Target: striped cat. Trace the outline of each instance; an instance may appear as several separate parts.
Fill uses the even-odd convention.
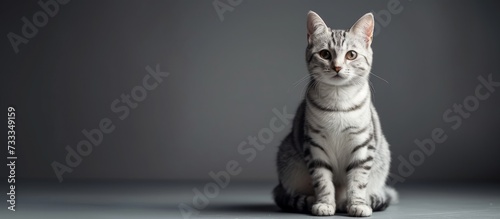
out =
[[[306,51],[307,66],[310,74],[310,80],[304,100],[299,107],[295,115],[292,132],[281,143],[277,158],[277,165],[280,182],[273,192],[274,199],[277,205],[285,210],[311,213],[315,215],[334,215],[336,210],[346,212],[352,216],[370,216],[373,211],[385,210],[391,202],[396,202],[397,194],[395,190],[385,185],[390,165],[390,155],[389,146],[382,132],[379,118],[371,100],[371,93],[369,85],[369,78],[372,62],[372,52],[371,45],[374,27],[374,19],[371,13],[365,14],[349,30],[331,30],[317,14],[311,11],[307,17],[307,35],[308,45]]]

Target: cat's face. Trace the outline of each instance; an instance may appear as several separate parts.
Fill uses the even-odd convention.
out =
[[[333,30],[327,27],[321,18],[315,13],[311,11],[307,17],[308,35],[307,33],[308,46],[306,50],[306,59],[309,72],[316,81],[335,86],[346,86],[360,83],[367,80],[371,69],[372,59],[372,50],[370,46],[372,40],[374,24],[373,15],[369,13],[360,18],[349,30]]]

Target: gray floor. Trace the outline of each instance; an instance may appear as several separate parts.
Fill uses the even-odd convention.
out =
[[[58,184],[36,183],[21,184],[17,185],[16,212],[7,211],[6,207],[0,211],[0,218],[69,218],[73,219],[82,218],[183,218],[178,206],[181,202],[193,208],[194,187],[202,191],[206,183],[120,183],[116,182],[96,183],[65,183]],[[397,188],[400,194],[400,203],[389,207],[386,211],[373,213],[372,218],[500,218],[500,186],[496,184],[467,184],[453,185],[441,184],[411,185],[407,184]],[[222,189],[211,197],[207,198],[208,204],[205,208],[199,209],[197,213],[193,209],[191,218],[295,218],[314,217],[306,215],[282,212],[271,201],[270,194],[273,184],[267,183],[241,183],[231,182],[228,187]],[[341,214],[336,217],[346,217]]]

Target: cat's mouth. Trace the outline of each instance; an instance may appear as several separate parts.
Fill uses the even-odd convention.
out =
[[[337,74],[335,75],[331,78],[336,79],[342,79],[343,77],[339,75],[341,74]]]

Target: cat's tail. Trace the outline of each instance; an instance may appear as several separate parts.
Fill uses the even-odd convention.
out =
[[[378,195],[371,195],[370,198],[371,208],[372,206],[373,211],[382,211],[386,209],[389,205],[398,203],[399,201],[398,195],[395,189],[391,187],[387,186],[385,186],[383,190],[378,193]]]
[[[385,186],[385,192],[388,199],[389,201],[390,199],[390,204],[395,204],[399,203],[399,196],[397,192],[394,188],[387,186]]]
[[[276,204],[282,209],[286,211],[294,212],[298,212],[309,213],[315,197],[299,194],[292,195],[286,192],[281,183],[274,188],[273,193],[273,197]]]

